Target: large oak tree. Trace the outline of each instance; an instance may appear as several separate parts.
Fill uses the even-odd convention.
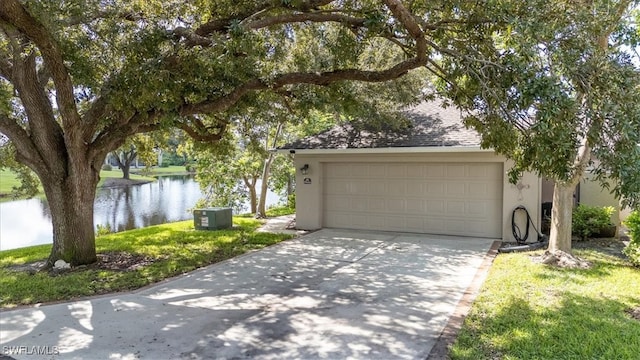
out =
[[[437,61],[448,55],[439,50],[449,42],[470,40],[449,24],[466,23],[481,6],[459,10],[456,3],[405,2],[398,0],[368,1],[294,0],[136,1],[100,0],[50,1],[2,0],[0,4],[0,132],[7,137],[16,160],[33,170],[42,183],[52,213],[53,245],[48,265],[61,258],[75,265],[93,263],[96,259],[93,213],[93,202],[101,166],[106,156],[135,134],[174,127],[201,141],[218,141],[225,130],[229,114],[240,113],[256,94],[267,92],[295,100],[297,106],[311,107],[329,100],[339,100],[346,81],[381,82],[398,78],[415,68],[426,67],[439,74]],[[369,50],[382,43],[392,44],[394,54],[381,59]],[[328,41],[326,35],[329,30],[340,33],[340,41]]]

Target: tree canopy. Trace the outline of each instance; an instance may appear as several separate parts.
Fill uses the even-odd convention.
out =
[[[373,1],[287,0],[194,1],[31,1],[7,0],[0,3],[0,132],[9,139],[11,156],[34,171],[41,181],[52,211],[54,242],[49,264],[60,258],[79,265],[95,261],[93,201],[100,168],[107,154],[121,146],[133,135],[173,127],[182,129],[196,140],[209,142],[220,141],[232,115],[241,113],[261,96],[278,98],[299,109],[338,104],[344,112],[362,111],[365,107],[349,102],[352,81],[381,82],[400,78],[410,70],[428,65],[437,39],[453,36],[443,33],[426,35],[442,26],[443,17],[455,15],[449,4],[446,9],[419,2],[406,4],[398,0]],[[376,52],[378,44],[390,44],[383,52]]]
[[[564,182],[571,177],[571,166],[555,166],[569,160],[585,138],[602,164],[619,164],[601,168],[618,177],[620,193],[632,190],[631,174],[623,174],[627,168],[616,159],[633,147],[617,140],[638,141],[633,135],[617,136],[619,128],[630,134],[636,124],[621,119],[635,109],[631,103],[608,101],[616,93],[631,101],[636,72],[630,60],[608,43],[623,42],[632,37],[620,21],[630,8],[630,2],[530,2],[512,1],[290,0],[224,0],[170,1],[74,0],[67,1],[0,0],[0,131],[10,142],[3,142],[4,153],[31,169],[41,181],[51,209],[54,239],[49,265],[61,258],[75,265],[96,261],[93,221],[93,200],[101,166],[107,154],[123,145],[132,135],[177,127],[202,143],[220,141],[231,119],[265,103],[279,103],[301,112],[317,108],[352,116],[372,114],[371,102],[357,101],[354,93],[375,93],[382,87],[402,86],[406,73],[421,67],[444,83],[440,90],[460,106],[475,110],[477,116],[468,122],[483,134],[485,144],[516,160],[516,172],[533,168]],[[611,131],[603,140],[616,153],[596,144],[598,130]],[[541,134],[560,134],[555,143],[542,141]],[[510,147],[503,139],[512,137],[524,146]],[[590,131],[580,132],[577,121],[588,121]],[[553,157],[545,160],[545,149],[553,149]],[[621,121],[609,127],[610,117]]]
[[[442,66],[450,76],[439,88],[458,105],[473,112],[465,121],[481,134],[483,146],[492,148],[514,161],[514,167],[509,171],[513,182],[525,171],[532,171],[555,181],[550,250],[571,250],[571,212],[573,192],[585,173],[590,172],[625,203],[636,207],[640,202],[640,62],[636,52],[638,36],[633,0],[584,2],[562,1],[547,2],[537,1],[520,2],[504,13],[503,21],[509,25],[494,34],[491,52],[483,50],[482,62],[470,52],[467,57],[469,61],[445,61]]]

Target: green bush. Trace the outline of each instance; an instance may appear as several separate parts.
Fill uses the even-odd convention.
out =
[[[100,236],[107,235],[113,233],[113,231],[110,225],[108,224],[105,225],[97,224],[96,229],[96,236]]]
[[[108,171],[112,171],[112,166],[109,164],[103,164],[102,166],[102,170]]]
[[[628,232],[630,236],[630,244],[622,250],[629,258],[632,263],[636,266],[640,267],[640,209],[632,212],[628,218],[624,221],[624,225],[628,228]]]
[[[605,231],[607,227],[611,226],[611,216],[615,210],[612,206],[604,207],[594,207],[580,204],[573,210],[572,221],[572,230],[573,234],[579,236],[582,240],[586,240],[587,238],[599,233]]]

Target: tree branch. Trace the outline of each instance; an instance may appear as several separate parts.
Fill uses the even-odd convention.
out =
[[[75,124],[80,123],[80,117],[77,111],[73,89],[73,84],[70,76],[64,64],[64,60],[57,43],[51,36],[48,30],[36,19],[30,15],[21,3],[17,0],[2,0],[0,3],[0,20],[13,26],[32,41],[39,49],[51,72],[51,75],[56,87],[56,100],[62,119],[65,128],[70,128]]]
[[[311,22],[336,22],[349,25],[353,27],[361,27],[364,25],[365,19],[353,17],[341,14],[331,13],[323,13],[319,12],[317,13],[300,13],[286,14],[269,17],[249,22],[242,25],[248,29],[258,29],[280,24],[290,23]]]
[[[194,116],[189,116],[184,118],[187,121],[178,121],[176,126],[184,131],[195,140],[202,142],[212,142],[220,140],[224,134],[227,126],[226,122],[219,121],[215,126],[206,126],[201,120]],[[217,130],[214,132],[211,130]]]
[[[42,159],[47,160],[47,164],[56,164],[61,157],[63,160],[67,153],[65,148],[64,139],[64,133],[60,125],[55,118],[54,111],[48,97],[47,93],[39,80],[37,72],[37,63],[35,50],[22,59],[18,58],[14,60],[13,77],[13,85],[17,91],[29,121],[28,122],[29,136],[34,142],[35,147],[38,151]],[[66,170],[58,168],[50,168],[49,172],[57,172],[59,175]]]
[[[4,134],[11,140],[13,145],[25,164],[34,169],[38,169],[41,171],[46,171],[46,166],[32,140],[26,130],[19,125],[17,119],[13,119],[7,116],[0,114],[0,133]]]
[[[202,36],[206,36],[214,33],[225,32],[230,25],[235,21],[244,21],[248,19],[252,19],[258,15],[264,13],[266,10],[275,9],[274,2],[265,1],[261,3],[257,3],[254,7],[232,17],[221,19],[214,19],[200,26],[195,32],[196,35]],[[308,1],[302,1],[293,6],[293,4],[280,6],[280,8],[300,11],[304,12],[316,9],[319,7],[327,5],[333,2],[335,0],[310,0]]]
[[[335,82],[344,81],[381,82],[398,78],[405,74],[410,70],[417,68],[426,64],[426,56],[422,56],[409,59],[399,63],[392,67],[385,70],[377,71],[369,71],[354,69],[342,69],[320,73],[308,73],[294,72],[280,75],[274,78],[272,82],[268,83],[259,79],[254,79],[239,86],[233,91],[227,95],[221,98],[207,100],[196,104],[186,104],[178,112],[184,116],[202,113],[208,113],[224,111],[232,106],[243,96],[251,91],[264,90],[268,89],[275,90],[288,85],[299,84],[308,84],[325,86]]]

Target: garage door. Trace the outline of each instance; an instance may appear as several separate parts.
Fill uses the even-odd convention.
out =
[[[323,221],[325,227],[364,229],[502,238],[502,197],[503,163],[325,163],[323,183]]]

